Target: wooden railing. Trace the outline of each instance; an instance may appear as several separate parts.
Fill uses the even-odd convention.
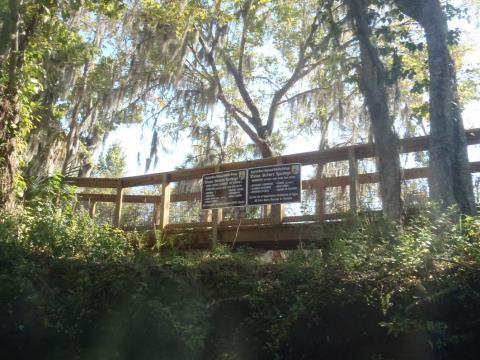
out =
[[[183,224],[169,224],[170,203],[189,201],[199,201],[201,197],[200,192],[182,193],[171,193],[172,183],[182,181],[199,180],[203,175],[215,172],[225,171],[286,163],[300,163],[304,166],[309,165],[323,165],[334,162],[348,161],[349,167],[348,176],[326,177],[302,181],[302,189],[316,191],[317,205],[315,215],[297,216],[284,217],[282,205],[275,205],[265,211],[269,216],[262,219],[242,219],[242,225],[255,224],[285,224],[293,222],[329,220],[338,216],[325,213],[324,209],[325,189],[331,187],[349,187],[349,206],[352,211],[357,211],[359,194],[358,189],[360,184],[378,183],[378,175],[374,173],[358,174],[358,160],[375,157],[374,144],[360,144],[346,147],[335,148],[324,151],[314,151],[256,160],[247,161],[190,169],[186,169],[146,175],[117,178],[66,178],[67,182],[80,188],[105,188],[116,189],[116,194],[86,193],[78,193],[79,200],[88,201],[90,205],[90,215],[94,217],[97,203],[104,202],[115,203],[115,211],[113,219],[113,226],[121,226],[121,219],[123,203],[154,204],[153,222],[158,229],[213,228],[214,237],[220,226],[226,226],[238,224],[237,220],[223,221],[221,210],[211,210],[202,222]],[[425,137],[401,139],[400,148],[401,153],[428,151],[429,145],[429,138]],[[148,185],[161,185],[162,191],[161,195],[124,195],[124,189]],[[405,180],[429,177],[429,168],[424,168],[403,169],[403,176]],[[467,140],[469,145],[480,144],[480,128],[466,131]],[[470,168],[472,173],[480,172],[480,162],[470,162]]]

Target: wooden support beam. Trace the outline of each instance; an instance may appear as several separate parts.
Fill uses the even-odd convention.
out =
[[[213,209],[212,212],[212,240],[211,245],[213,250],[217,243],[221,240],[219,234],[219,227],[223,217],[223,209]]]
[[[323,219],[325,215],[325,187],[324,186],[320,187],[316,190],[316,216],[318,220],[323,220]]]
[[[350,181],[349,186],[350,210],[355,213],[359,210],[357,208],[358,202],[359,184],[358,165],[357,161],[354,147],[349,147],[349,175]]]
[[[161,216],[160,211],[161,205],[161,201],[158,202],[154,204],[153,217],[153,223],[155,228],[159,227],[160,223],[160,218]]]
[[[161,201],[161,196],[157,195],[123,195],[123,203],[135,203],[140,204],[144,203],[145,204],[150,203],[154,204]],[[84,193],[78,194],[79,199],[83,201],[107,202],[116,203],[116,194],[106,194]]]
[[[78,187],[95,188],[113,188],[113,189],[117,187],[118,179],[116,178],[80,178],[66,177],[64,180],[66,184],[73,185]]]
[[[324,168],[327,164],[319,162],[317,165],[317,170],[316,179],[313,180],[317,186],[311,187],[311,183],[302,180],[302,189],[309,189],[314,188],[316,193],[315,214],[318,220],[322,220],[325,214],[325,187],[322,181],[322,176]]]
[[[121,180],[118,180],[116,197],[115,210],[113,221],[113,226],[116,227],[120,227],[121,223],[121,215],[123,203],[123,195],[124,189]]]
[[[90,218],[95,219],[96,206],[97,202],[95,201],[90,201],[89,206],[89,214]]]
[[[272,206],[272,222],[275,224],[280,224],[283,222],[284,214],[284,205],[282,204],[276,204]]]
[[[212,233],[211,248],[213,249],[216,245],[221,239],[219,237],[219,226],[221,222],[223,219],[223,209],[212,209],[211,215],[212,227]],[[220,172],[221,170],[220,166],[216,165],[214,170],[216,171],[214,172]]]
[[[158,208],[158,217],[156,221],[158,224],[159,228],[163,230],[169,223],[169,217],[170,213],[169,211],[170,207],[171,191],[171,185],[170,180],[168,174],[163,174],[162,183],[162,194],[161,201]]]
[[[261,218],[266,219],[271,219],[271,205],[262,205],[261,208],[261,215],[260,213]]]
[[[275,224],[280,224],[283,222],[284,212],[284,205],[282,204],[275,204],[271,206],[271,217],[274,225]],[[275,165],[280,165],[284,162],[283,161],[282,157],[278,158],[277,159],[277,164]]]
[[[206,223],[210,223],[212,220],[212,210],[210,209],[208,210],[202,210],[204,211],[202,215],[202,219],[201,221]]]

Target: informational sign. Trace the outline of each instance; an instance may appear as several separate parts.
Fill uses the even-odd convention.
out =
[[[249,169],[248,174],[248,190],[247,201],[248,205],[259,205],[301,202],[301,164],[295,163],[293,164],[287,164],[261,167]]]
[[[202,181],[202,209],[211,209],[229,207],[246,206],[246,184],[247,170],[237,170],[235,171],[231,171],[208,174],[203,176]]]

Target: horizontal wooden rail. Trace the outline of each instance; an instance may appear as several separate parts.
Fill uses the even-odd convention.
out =
[[[366,158],[375,157],[374,144],[359,144],[346,147],[332,149],[321,151],[314,151],[269,158],[223,164],[218,166],[221,171],[225,171],[271,165],[282,163],[300,163],[303,165],[312,165],[349,160],[349,153],[353,153],[357,160]],[[199,179],[204,175],[215,172],[215,166],[207,166],[207,167],[188,169],[184,169],[160,173],[118,178],[65,178],[67,183],[81,187],[106,188],[117,188],[118,181],[122,181],[122,187],[130,187],[162,184],[164,177],[167,176],[170,182]],[[429,136],[409,138],[400,140],[400,149],[401,153],[406,153],[423,151],[427,151],[429,147]],[[467,141],[469,145],[480,144],[480,128],[466,130]]]
[[[84,193],[77,194],[77,198],[82,201],[107,202],[116,202],[117,198],[116,194],[85,193]],[[162,195],[141,195],[137,194],[135,195],[123,195],[123,202],[130,203],[146,203],[157,203],[162,201]],[[178,202],[201,201],[201,192],[194,192],[192,193],[185,193],[171,194],[171,198],[170,202]]]
[[[302,188],[305,190],[314,190],[331,187],[344,187],[350,185],[350,176],[339,176],[337,177],[328,177],[319,179],[305,180],[302,181]],[[80,193],[77,198],[82,201],[103,202],[116,202],[117,198],[116,194],[81,193]],[[128,203],[157,203],[161,201],[162,195],[123,195],[123,202]],[[403,169],[403,180],[409,180],[427,178],[429,175],[429,168],[423,166],[422,168]],[[177,203],[175,202],[201,201],[201,192],[193,192],[191,193],[172,193],[170,202]],[[375,183],[379,181],[378,174],[373,173],[358,174],[360,184],[364,184]],[[470,168],[472,173],[480,172],[480,161],[470,163]]]
[[[257,235],[255,228],[266,238],[276,241],[286,237],[280,228],[283,226],[299,223],[307,224],[322,221],[332,222],[342,218],[345,214],[327,213],[325,188],[338,187],[348,187],[349,208],[352,213],[359,213],[360,190],[359,185],[379,182],[378,173],[358,173],[358,160],[375,157],[373,144],[360,144],[326,151],[315,151],[270,158],[218,165],[192,169],[185,169],[161,173],[119,178],[66,178],[67,183],[83,188],[106,188],[117,189],[115,194],[87,193],[77,194],[79,200],[88,201],[90,216],[94,219],[97,203],[102,202],[116,203],[112,222],[115,227],[122,227],[122,207],[123,203],[154,204],[152,220],[154,227],[173,233],[180,231],[183,235],[192,232],[197,234],[209,228],[212,247],[218,241],[237,240],[238,229],[242,230],[242,241],[253,240]],[[169,224],[171,203],[186,202],[200,202],[201,192],[177,193],[171,183],[186,180],[197,180],[207,173],[243,169],[286,163],[300,163],[304,165],[320,165],[341,161],[348,162],[348,175],[316,178],[302,181],[302,189],[316,192],[315,211],[314,215],[286,216],[281,206],[263,206],[260,218],[248,219],[242,217],[241,213],[228,213],[218,209],[204,211],[199,214],[200,222]],[[429,137],[402,139],[400,152],[405,153],[423,151],[427,151],[429,146]],[[402,169],[403,180],[427,178],[431,175],[428,167]],[[157,185],[162,195],[125,194],[127,187]],[[480,144],[480,128],[466,131],[468,145]],[[480,172],[480,161],[470,163],[470,172],[475,173]],[[273,228],[274,236],[269,234],[265,227],[278,226]],[[233,218],[227,221],[226,216],[233,217]],[[297,236],[302,236],[300,231]]]
[[[77,198],[82,201],[101,202],[116,202],[117,198],[117,194],[110,194],[88,193],[81,193],[77,194]],[[156,203],[161,201],[161,195],[123,195],[123,203]]]

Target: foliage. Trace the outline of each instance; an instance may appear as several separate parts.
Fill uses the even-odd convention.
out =
[[[107,150],[106,154],[100,157],[98,161],[98,168],[97,172],[103,176],[112,177],[119,177],[123,175],[125,171],[126,167],[126,155],[122,146],[120,143],[113,143]]]
[[[351,218],[341,225],[304,228],[323,238],[328,233],[331,239],[319,249],[306,247],[286,253],[285,261],[277,263],[265,262],[252,249],[241,249],[234,252],[222,245],[209,252],[184,252],[163,247],[155,254],[139,250],[132,252],[125,236],[106,227],[96,226],[61,204],[69,195],[68,188],[60,191],[59,179],[53,179],[46,194],[36,196],[27,202],[39,208],[39,216],[35,216],[27,209],[25,214],[4,216],[0,225],[0,295],[2,331],[1,357],[25,358],[34,354],[38,358],[101,358],[220,359],[300,359],[319,358],[396,359],[407,353],[410,358],[475,358],[479,355],[478,341],[480,266],[480,222],[478,218],[466,217],[457,222],[452,220],[452,214],[441,214],[435,208],[427,209],[403,228],[371,218]]]
[[[7,213],[3,214],[3,219],[0,229],[0,238],[5,243],[22,247],[37,255],[63,259],[79,259],[95,263],[105,261],[119,260],[128,255],[130,251],[128,243],[123,233],[108,226],[98,226],[84,213],[75,213],[74,188],[62,185],[62,176],[58,175],[41,184],[37,189],[31,189],[23,209],[18,209],[18,213],[11,214]]]

